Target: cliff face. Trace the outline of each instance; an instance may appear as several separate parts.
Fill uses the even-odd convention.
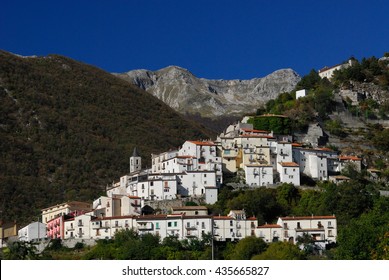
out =
[[[174,109],[182,113],[189,113],[193,114],[198,113],[204,117],[212,117],[245,113],[255,111],[259,105],[263,104],[269,100],[277,97],[280,93],[292,91],[301,78],[293,69],[285,69],[279,70],[263,78],[257,78],[249,80],[210,80],[196,77],[187,70],[176,66],[171,66],[157,71],[141,70],[136,70],[121,74],[114,74],[119,77],[149,92],[167,104]]]

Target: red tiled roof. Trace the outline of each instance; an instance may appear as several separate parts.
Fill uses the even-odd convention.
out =
[[[325,151],[333,151],[333,150],[327,147],[323,147],[321,148],[316,148],[316,150]]]
[[[339,156],[339,160],[350,160],[357,161],[361,161],[362,159],[355,156]]]
[[[265,135],[259,135],[247,134],[243,134],[241,135],[240,136],[240,137],[253,138],[261,138],[274,139],[274,137],[273,136]]]
[[[284,167],[298,167],[300,166],[296,163],[294,162],[279,162],[280,165]]]
[[[207,141],[209,142],[197,141],[187,141],[196,145],[205,146],[215,146],[215,143],[211,142]]]
[[[302,144],[296,143],[292,143],[292,147],[302,147]]]
[[[288,217],[280,217],[280,219],[285,220],[305,220],[322,219],[334,219],[336,218],[334,214],[333,216],[304,216]]]

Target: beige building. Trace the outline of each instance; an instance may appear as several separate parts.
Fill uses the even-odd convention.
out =
[[[57,217],[61,216],[66,215],[73,212],[78,212],[82,213],[84,212],[88,212],[92,210],[92,204],[84,202],[74,201],[69,201],[71,202],[67,202],[55,205],[41,210],[42,212],[42,222],[47,224],[47,222]]]

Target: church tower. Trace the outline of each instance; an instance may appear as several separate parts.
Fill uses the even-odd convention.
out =
[[[136,147],[135,147],[133,151],[133,153],[131,157],[130,158],[130,173],[131,173],[142,170],[141,169],[141,158]]]

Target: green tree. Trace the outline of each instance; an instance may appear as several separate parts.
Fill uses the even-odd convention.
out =
[[[341,259],[357,260],[380,259],[385,258],[386,256],[387,233],[389,232],[389,199],[385,197],[380,197],[375,200],[373,209],[367,213],[363,213],[360,217],[355,218],[348,224],[346,226],[340,227],[337,240],[338,246],[335,253],[336,258]]]
[[[234,248],[233,252],[229,255],[229,259],[236,260],[250,260],[253,256],[261,253],[265,251],[267,247],[267,245],[261,238],[253,237],[255,236],[251,236],[243,239],[238,242]]]
[[[300,198],[300,194],[298,189],[292,184],[290,184],[284,183],[277,188],[277,201],[284,209],[285,213],[290,213],[291,209],[295,207],[298,203]]]
[[[297,85],[296,88],[296,90],[304,89],[308,90],[313,89],[315,89],[319,83],[321,79],[317,71],[313,69],[312,69],[309,74],[303,77]]]
[[[256,255],[252,257],[252,260],[302,260],[306,259],[306,256],[304,252],[300,250],[297,246],[288,242],[275,242],[270,244],[266,250],[260,254]]]
[[[30,242],[22,242],[18,241],[11,243],[7,244],[7,249],[6,247],[3,251],[3,258],[6,260],[32,260],[37,259],[39,258],[37,252],[37,250],[34,243]]]

